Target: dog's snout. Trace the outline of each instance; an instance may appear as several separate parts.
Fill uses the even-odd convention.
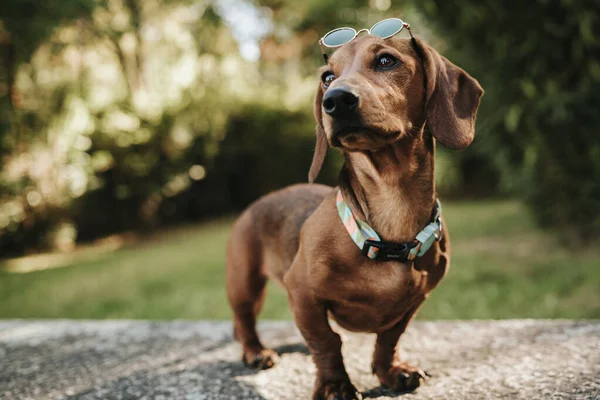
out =
[[[343,87],[339,87],[328,90],[323,97],[323,110],[329,115],[333,117],[338,117],[350,115],[356,111],[359,105],[359,97],[353,93],[347,88]]]

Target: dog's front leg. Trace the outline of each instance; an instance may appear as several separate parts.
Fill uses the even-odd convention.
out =
[[[303,280],[299,280],[293,276],[296,271],[292,270],[286,275],[285,281],[296,324],[304,338],[311,353],[317,369],[317,373],[313,395],[313,400],[354,400],[361,399],[361,395],[352,384],[345,369],[341,352],[342,343],[339,335],[332,330],[329,324],[325,302],[314,295]]]
[[[417,305],[408,310],[400,321],[389,330],[378,333],[373,358],[372,369],[379,379],[381,384],[399,392],[404,391],[410,391],[416,389],[420,384],[421,380],[426,378],[426,373],[418,367],[410,365],[409,363],[400,361],[399,350],[399,339],[406,329],[407,326],[415,314],[422,302],[422,299]]]
[[[295,320],[300,331],[307,343],[317,369],[317,375],[312,399],[326,400],[343,399],[351,400],[362,398],[354,386],[353,386],[345,369],[341,352],[342,343],[339,335],[332,330],[327,319],[327,312],[324,302],[300,291],[290,293]]]

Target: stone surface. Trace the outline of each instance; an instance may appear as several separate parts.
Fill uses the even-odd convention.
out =
[[[263,341],[281,352],[281,363],[271,370],[256,372],[246,369],[240,362],[240,346],[231,339],[231,324],[226,322],[168,322],[116,321],[78,322],[74,321],[0,321],[0,399],[303,399],[309,397],[313,382],[314,367],[300,336],[292,322],[265,322],[259,326]],[[600,399],[600,321],[530,320],[508,320],[503,321],[414,322],[401,340],[404,358],[418,364],[432,375],[417,392],[399,395],[380,388],[377,379],[369,372],[374,336],[343,332],[345,362],[351,378],[365,398],[438,399],[563,399]]]

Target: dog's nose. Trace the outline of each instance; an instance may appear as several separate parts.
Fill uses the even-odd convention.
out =
[[[347,116],[355,113],[359,103],[359,98],[347,88],[343,87],[338,87],[326,91],[322,102],[324,111],[329,115],[333,117],[338,117]]]

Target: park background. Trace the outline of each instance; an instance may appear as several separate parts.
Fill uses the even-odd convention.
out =
[[[58,2],[3,0],[0,8],[0,318],[71,318],[226,319],[230,317],[224,289],[224,252],[229,229],[236,214],[260,195],[292,183],[305,182],[314,146],[313,94],[319,82],[314,70],[323,63],[317,41],[327,31],[342,26],[365,28],[386,17],[399,17],[410,23],[414,32],[480,81],[486,91],[477,119],[477,139],[466,151],[454,152],[438,147],[436,177],[453,243],[452,268],[421,311],[420,318],[490,318],[535,317],[600,318],[600,3],[594,0],[482,0],[344,1],[304,0],[62,0]],[[284,291],[271,284],[263,318],[291,318]],[[332,151],[319,181],[334,185],[342,158]]]

